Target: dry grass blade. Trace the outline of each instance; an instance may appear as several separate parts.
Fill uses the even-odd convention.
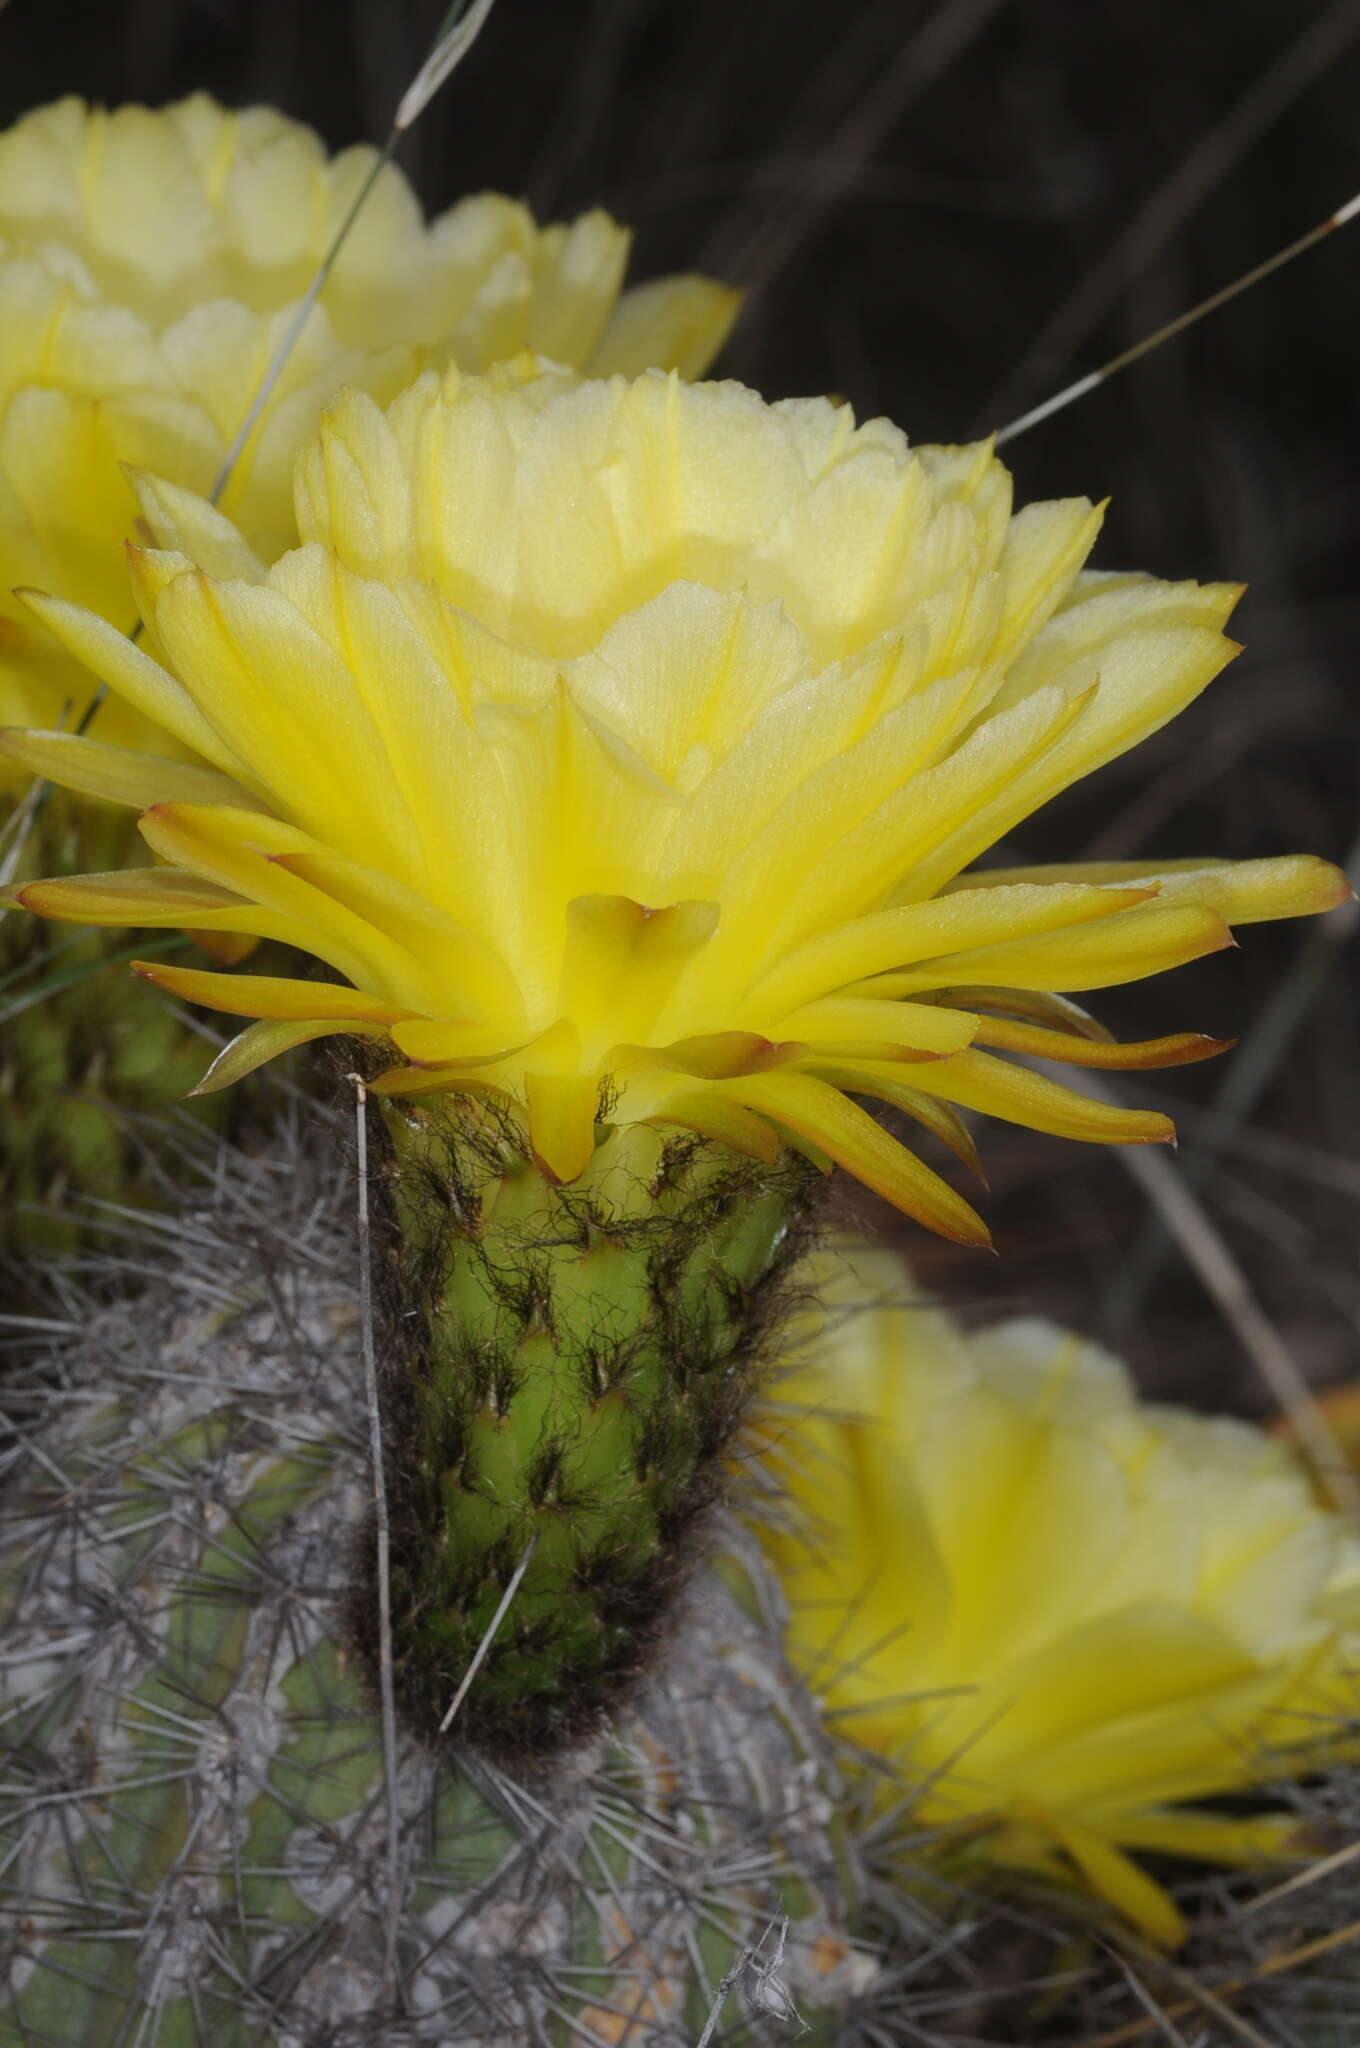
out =
[[[1220,186],[1225,176],[1313,84],[1341,59],[1360,32],[1360,4],[1355,0],[1341,0],[1322,15],[1310,18],[1271,68],[1257,76],[1219,122],[1202,134],[1189,154],[1148,197],[1123,232],[1113,238],[1064,301],[1050,316],[984,408],[983,432],[999,414],[1004,415],[1032,379],[1066,363],[1129,280],[1147,266]]]
[[[209,498],[218,504],[301,336],[338,259],[375,186],[392,159],[402,135],[414,123],[475,42],[492,9],[495,0],[455,0],[437,34],[432,50],[401,100],[392,128],[311,280],[243,416],[213,484]],[[34,827],[50,795],[51,784],[36,778],[3,829],[9,844],[0,863],[0,886],[11,880]],[[83,734],[108,693],[108,684],[101,683],[85,708],[74,730]],[[129,635],[135,643],[143,627],[139,619]]]
[[[372,1515],[371,1368],[354,1245],[354,1194],[336,1173],[333,1143],[301,1123],[272,1159],[229,1150],[178,1215],[139,1220],[148,1273],[125,1291],[121,1232],[105,1313],[26,1366],[0,1529],[0,1612],[14,1616],[1,1658],[7,1706],[0,1732],[0,1917],[26,1944],[16,2023],[26,2042],[334,2042],[676,2042],[697,2036],[718,1978],[748,1935],[773,1927],[742,1982],[750,2011],[716,2032],[745,2040],[788,1993],[821,2019],[878,1967],[872,1945],[852,1945],[832,1826],[838,1782],[812,1702],[789,1674],[778,1643],[715,1574],[678,1619],[675,1650],[599,1744],[566,1758],[536,1785],[465,1753],[398,1742],[399,1800],[387,1787],[376,1656],[372,1692],[344,1649],[355,1593],[350,1533]],[[402,1907],[396,1985],[389,1964],[389,1825],[400,1812]],[[783,1961],[775,1953],[785,1893],[799,1900]],[[732,1528],[751,1574],[764,1568]]]
[[[1246,1275],[1195,1192],[1168,1156],[1144,1146],[1129,1146],[1122,1153],[1124,1165],[1143,1190],[1167,1232],[1219,1308],[1280,1409],[1288,1417],[1300,1445],[1313,1462],[1336,1507],[1352,1515],[1360,1515],[1360,1485],[1337,1438],[1283,1339],[1263,1310]],[[1063,1074],[1066,1083],[1104,1102],[1118,1099],[1091,1074]]]
[[[495,0],[474,0],[470,7],[457,0],[445,19],[433,49],[402,98],[395,117],[394,128],[399,134],[411,126],[472,47],[491,12]]]
[[[44,784],[40,779],[35,779],[29,785],[0,830],[0,849],[4,849],[0,862],[0,885],[6,885],[13,880],[26,845],[29,832],[37,816]]]
[[[21,993],[0,1006],[0,1025],[4,1025],[19,1015],[48,999],[114,967],[140,957],[163,957],[188,950],[190,941],[183,937],[142,946],[134,945],[103,954],[96,959],[86,959],[68,967],[55,969],[30,982]]]
[[[850,193],[870,159],[909,112],[963,56],[1005,0],[948,0],[934,10],[918,32],[904,42],[893,60],[876,76],[823,146],[811,152],[804,172],[752,221],[740,219],[713,241],[700,263],[737,279],[750,292],[763,291],[788,265],[831,210]]]
[[[1212,1104],[1192,1157],[1183,1168],[1183,1184],[1195,1189],[1205,1186],[1217,1163],[1218,1156],[1249,1117],[1284,1061],[1355,933],[1360,906],[1354,898],[1325,914],[1277,985],[1251,1031],[1237,1051],[1227,1077]],[[1116,1341],[1129,1324],[1158,1275],[1167,1247],[1166,1235],[1153,1217],[1120,1267],[1109,1288],[1102,1317]],[[1353,886],[1360,884],[1360,843],[1354,843],[1343,863]]]
[[[52,786],[45,778],[35,777],[29,783],[0,828],[0,887],[7,886],[14,880],[34,832],[51,795]],[[107,685],[100,684],[75,729],[82,733],[107,690]],[[64,729],[72,707],[68,700],[58,724]],[[8,908],[0,908],[0,922],[10,913]]]
[[[325,253],[245,413],[210,493],[212,503],[218,503],[361,213],[382,174],[391,161],[402,136],[471,47],[489,14],[495,0],[475,0],[469,13],[463,0],[457,0],[444,19],[430,54],[401,101],[390,132]]]
[[[1356,1841],[1329,1855],[1319,1858],[1281,1884],[1247,1901],[1241,1909],[1243,1913],[1255,1912],[1335,1876],[1360,1858],[1360,1841]]]
[[[995,444],[998,448],[1060,412],[1122,371],[1245,293],[1360,215],[1360,195],[1356,195],[1318,224],[1198,304],[1181,313],[1092,372],[1083,375],[996,432]]]
[[[1181,1971],[1169,1971],[1175,1980],[1188,1987],[1191,1993],[1158,2014],[1134,2020],[1082,2041],[1078,2048],[1119,2048],[1147,2037],[1163,2018],[1173,2021],[1193,2015],[1197,2009],[1207,2010],[1254,2048],[1279,2048],[1229,2009],[1224,2001],[1243,1994],[1265,1979],[1293,1971],[1360,1938],[1360,1919],[1301,1946],[1266,1957],[1252,1973],[1227,1979],[1211,1987],[1198,1983]]]
[[[1156,2030],[1175,2048],[1188,2048],[1185,2038],[1170,2016],[1156,2001],[1152,1994],[1145,1986],[1127,1958],[1121,1957],[1116,1958],[1130,1988]]]
[[[501,1624],[513,1601],[534,1553],[538,1539],[536,1530],[529,1540],[471,1661],[440,1724],[438,1732],[441,1736],[447,1733],[464,1701],[489,1651]]]
[[[1231,2009],[1217,1992],[1169,1962],[1163,1962],[1162,1969],[1169,1980],[1186,1994],[1185,2005],[1170,2014],[1155,2013],[1154,2017],[1160,2022],[1163,2018],[1174,2019],[1198,2009],[1212,2017],[1247,2048],[1279,2048],[1279,2044],[1271,2042],[1253,2025]]]

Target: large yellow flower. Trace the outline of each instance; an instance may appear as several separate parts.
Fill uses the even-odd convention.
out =
[[[909,450],[897,429],[821,400],[771,405],[735,384],[689,386],[659,373],[585,383],[528,359],[482,378],[428,373],[384,412],[363,394],[343,397],[298,462],[300,547],[267,570],[206,507],[147,482],[142,503],[162,547],[133,553],[145,646],[58,597],[27,598],[55,639],[206,763],[181,769],[65,737],[9,737],[8,749],[34,771],[146,809],[140,829],[162,867],[20,890],[32,910],[93,923],[176,924],[277,937],[307,948],[354,986],[146,968],[166,989],[261,1020],[217,1065],[219,1085],[288,1043],[360,1029],[398,1048],[377,1089],[396,1094],[499,1088],[521,1105],[544,1169],[567,1183],[590,1161],[599,1114],[687,1126],[765,1159],[786,1139],[844,1166],[937,1229],[976,1242],[987,1234],[970,1207],[849,1098],[895,1103],[968,1155],[957,1104],[1082,1139],[1166,1138],[1166,1118],[1106,1107],[996,1056],[998,1049],[1099,1065],[1158,1065],[1217,1049],[1194,1034],[1117,1048],[1066,997],[1168,968],[1228,942],[1228,921],[1323,910],[1346,891],[1337,871],[1309,858],[972,873],[967,865],[1050,796],[1173,716],[1234,651],[1220,630],[1236,591],[1080,572],[1100,519],[1084,499],[1011,510],[1009,477],[986,446]]]
[[[1137,1402],[1121,1365],[1094,1346],[1038,1320],[1017,1320],[969,1337],[941,1313],[907,1299],[901,1265],[885,1253],[861,1250],[812,1262],[825,1302],[804,1316],[795,1363],[765,1426],[787,1499],[761,1532],[780,1568],[791,1609],[789,1647],[844,1738],[890,1765],[884,1796],[910,1795],[913,1815],[1006,1865],[1081,1884],[1168,1943],[1184,1932],[1171,1900],[1130,1851],[1245,1865],[1285,1850],[1298,1822],[1280,1808],[1249,1814],[1210,1810],[1203,1802],[1316,1769],[1360,1710],[1360,1542],[1339,1517],[1316,1505],[1301,1464],[1257,1427]]]
[[[364,147],[328,160],[316,134],[265,107],[230,113],[200,94],[158,113],[133,105],[104,113],[72,98],[32,113],[0,137],[0,721],[56,723],[68,701],[77,714],[89,696],[89,680],[9,597],[14,585],[32,583],[89,604],[126,627],[134,621],[119,547],[138,510],[120,464],[144,465],[194,491],[208,492],[299,301],[374,158]],[[268,560],[295,542],[290,485],[297,448],[343,384],[391,397],[424,365],[452,359],[474,371],[526,347],[597,373],[674,366],[700,374],[732,321],[736,295],[701,277],[671,279],[619,296],[629,235],[601,211],[541,229],[519,203],[491,194],[470,198],[427,226],[402,173],[383,171],[226,489],[223,505]],[[112,703],[99,719],[104,736],[153,743],[152,730]]]

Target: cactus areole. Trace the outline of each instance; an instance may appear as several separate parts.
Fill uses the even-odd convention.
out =
[[[392,1651],[398,1706],[411,1731],[433,1740],[475,1658],[482,1657],[458,1714],[456,1740],[524,1761],[588,1734],[641,1671],[688,1564],[697,1522],[721,1490],[723,1464],[780,1309],[782,1279],[802,1248],[819,1175],[800,1157],[769,1167],[705,1140],[637,1125],[602,1130],[588,1172],[567,1186],[557,1185],[533,1155],[522,1125],[505,1105],[463,1097],[383,1105],[391,1146],[386,1181],[380,1386],[391,1535]],[[354,1629],[374,1670],[381,1654],[375,1540],[370,1527],[352,1610]],[[513,1597],[497,1624],[496,1615],[520,1566]]]

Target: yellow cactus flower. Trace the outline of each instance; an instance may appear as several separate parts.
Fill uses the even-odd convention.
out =
[[[89,679],[9,596],[14,585],[37,583],[130,627],[134,619],[120,549],[138,510],[121,464],[147,465],[177,485],[208,493],[301,297],[374,159],[367,147],[329,159],[313,131],[263,106],[231,113],[201,93],[157,113],[137,105],[104,112],[71,98],[28,115],[0,137],[0,722],[53,724],[88,701]],[[427,225],[401,171],[383,170],[228,484],[222,503],[252,546],[270,560],[295,542],[290,488],[295,453],[329,399],[346,384],[390,398],[425,365],[451,359],[474,371],[526,347],[599,374],[661,366],[701,374],[730,327],[736,295],[706,278],[677,277],[619,295],[630,237],[602,211],[542,229],[519,203],[491,193],[468,199]],[[99,717],[102,735],[154,746],[156,728],[114,701]]]
[[[1159,1066],[1219,1049],[1196,1033],[1116,1047],[1068,996],[1163,970],[1229,942],[1229,922],[1323,910],[1347,892],[1338,871],[1309,858],[964,872],[1048,797],[1164,723],[1233,653],[1221,630],[1236,590],[1081,572],[1100,517],[1085,499],[1011,510],[1010,478],[987,446],[911,450],[895,427],[821,400],[769,404],[737,384],[690,385],[659,373],[589,382],[527,359],[483,377],[427,373],[383,412],[367,395],[345,395],[298,460],[299,547],[266,571],[231,527],[184,494],[143,483],[143,508],[161,546],[133,553],[144,645],[57,596],[25,599],[54,639],[201,759],[181,768],[62,735],[10,735],[3,744],[32,771],[138,807],[155,868],[23,887],[16,899],[50,917],[276,936],[308,949],[354,986],[145,967],[165,989],[260,1021],[217,1062],[211,1086],[308,1037],[359,1031],[397,1048],[379,1093],[500,1090],[522,1108],[540,1165],[568,1183],[590,1162],[599,1117],[685,1126],[763,1159],[788,1142],[846,1167],[909,1212],[965,1242],[987,1237],[974,1210],[850,1098],[891,1102],[970,1156],[960,1106],[1082,1139],[1132,1141],[1170,1136],[1165,1117],[1106,1106],[996,1055],[1010,1051],[1098,1066]]]
[[[1341,1723],[1360,1714],[1360,1542],[1340,1517],[1317,1505],[1302,1465],[1258,1427],[1137,1401],[1122,1365],[1095,1346],[1035,1318],[1011,1321],[974,1336],[909,1295],[901,1264],[885,1252],[858,1249],[812,1261],[823,1305],[803,1313],[793,1363],[762,1426],[784,1498],[760,1532],[778,1565],[790,1605],[789,1647],[840,1734],[888,1769],[885,1796],[909,1795],[914,1818],[1004,1865],[1083,1887],[1168,1945],[1184,1933],[1173,1900],[1135,1858],[1141,1852],[1244,1866],[1285,1852],[1298,1822],[1263,1794],[1257,1813],[1216,1811],[1205,1802],[1302,1775],[1336,1752]]]

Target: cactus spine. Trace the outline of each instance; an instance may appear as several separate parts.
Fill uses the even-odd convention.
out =
[[[785,1975],[806,2015],[829,2017],[873,1962],[853,1952],[843,1928],[852,1860],[840,1835],[840,1792],[813,1706],[791,1677],[759,1608],[774,1597],[759,1561],[729,1544],[722,1574],[702,1574],[677,1608],[673,1646],[626,1712],[586,1750],[526,1780],[468,1753],[400,1738],[400,1868],[390,1889],[381,1734],[344,1630],[369,1483],[351,1244],[315,1164],[238,1165],[202,1211],[156,1224],[167,1269],[134,1299],[99,1312],[71,1351],[29,1368],[0,1523],[0,1918],[13,2003],[0,2025],[1,2048],[75,2048],[354,2044],[619,2042],[637,2048],[692,2048],[723,1972],[773,1917],[792,1915]],[[721,2038],[783,2039],[733,1994]]]
[[[544,1177],[510,1114],[467,1099],[425,1110],[389,1106],[395,1149],[386,1426],[393,1507],[393,1644],[400,1699],[416,1727],[433,1734],[493,1619],[512,1574],[529,1556],[510,1611],[491,1639],[464,1722],[467,1738],[504,1756],[539,1753],[589,1731],[635,1676],[658,1631],[688,1558],[690,1532],[719,1489],[723,1458],[745,1407],[818,1176],[801,1161],[772,1171],[701,1140],[637,1126],[607,1130],[585,1176],[564,1188]]]

